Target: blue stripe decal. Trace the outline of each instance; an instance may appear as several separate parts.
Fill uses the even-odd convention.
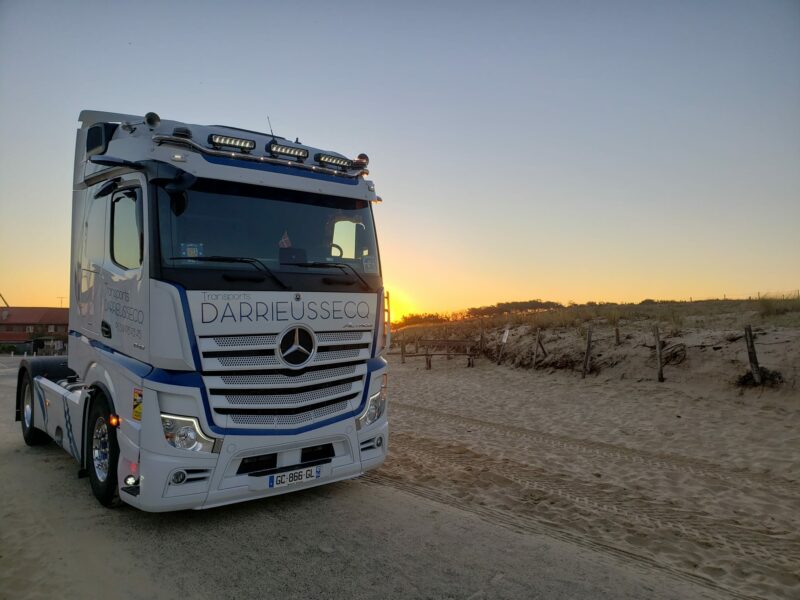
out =
[[[62,396],[64,413],[65,426],[66,428],[70,451],[73,457],[80,461],[81,460],[76,443],[72,427],[71,418],[66,397],[67,396]]]
[[[46,429],[48,421],[48,414],[46,408],[44,396],[40,385],[37,380],[38,376],[33,380],[33,388],[36,394],[37,399],[38,399],[43,416],[45,429]],[[33,410],[33,407],[30,408]]]
[[[326,181],[351,186],[357,186],[361,178],[348,178],[312,172],[301,169],[251,161],[232,158],[202,155],[205,160],[211,163],[226,166],[251,169],[295,176]]]
[[[379,329],[380,320],[382,316],[383,310],[383,287],[377,293],[376,315],[375,324],[373,332],[372,349],[371,356],[375,357],[377,353],[377,338]]]
[[[70,330],[69,335],[80,339],[96,349],[111,355],[113,360],[128,370],[140,377],[144,378],[151,373],[154,368],[150,365],[127,355],[97,340],[89,338],[78,331]]]
[[[190,310],[186,290],[183,286],[172,283],[172,285],[178,290],[181,302],[185,324],[189,338],[190,345],[195,369],[198,373],[202,370],[202,365],[199,350],[197,344],[197,339],[195,334]]]

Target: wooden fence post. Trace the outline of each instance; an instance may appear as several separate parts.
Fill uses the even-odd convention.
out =
[[[509,334],[508,326],[504,331],[501,343],[498,346],[498,353],[497,364],[500,365],[502,358],[503,350],[507,342]]]
[[[432,366],[432,358],[429,353],[429,348],[426,344],[425,348],[426,370],[431,370]]]
[[[760,368],[757,357],[751,325],[745,325],[745,337],[751,370],[754,382],[758,385],[761,385],[762,381]]]
[[[620,344],[620,338],[619,327],[617,324],[615,327],[615,340],[616,346],[619,346]]]
[[[401,364],[405,364],[406,354],[406,346],[404,336],[401,332],[400,338],[401,356]]]
[[[582,378],[585,378],[586,374],[588,370],[589,366],[591,351],[592,332],[592,328],[590,324],[587,333],[587,344],[586,349],[583,366]]]
[[[419,354],[419,335],[416,335],[415,338],[415,347],[414,345],[415,350],[414,354]]]
[[[445,327],[445,338],[446,354],[446,358],[447,360],[451,360],[451,350],[449,334],[448,329],[449,328]]]
[[[661,348],[660,340],[659,335],[658,326],[654,324],[653,330],[655,339],[656,353],[657,365],[658,381],[661,382],[665,381],[663,374],[663,368]]]
[[[534,345],[534,351],[533,356],[532,369],[535,370],[536,366],[538,352],[540,341],[540,328],[537,328],[536,333],[536,337]]]

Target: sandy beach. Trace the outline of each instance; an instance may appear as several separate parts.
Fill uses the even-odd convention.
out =
[[[762,328],[758,338],[761,363],[781,372],[786,381],[777,388],[737,388],[736,379],[748,369],[745,346],[736,330],[686,330],[675,336],[666,335],[666,345],[679,341],[688,347],[683,362],[665,367],[666,382],[656,382],[654,361],[643,326],[617,348],[609,329],[597,331],[593,373],[581,380],[581,337],[568,329],[543,335],[549,354],[539,370],[504,365],[529,365],[534,336],[528,327],[512,329],[501,367],[486,358],[477,359],[475,369],[465,368],[465,358],[434,357],[432,371],[424,370],[424,358],[409,358],[405,365],[394,365],[392,460],[374,478],[469,509],[489,520],[601,548],[738,597],[793,598],[800,594],[800,398],[797,386],[800,338],[795,328]],[[490,331],[486,347],[494,348],[503,333]],[[563,368],[564,358],[572,353],[575,367]]]

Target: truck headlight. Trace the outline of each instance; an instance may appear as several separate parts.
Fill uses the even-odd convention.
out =
[[[388,376],[384,373],[380,391],[370,396],[368,400],[367,405],[361,415],[356,418],[356,425],[359,430],[372,424],[379,420],[385,412],[387,401],[387,388]]]
[[[161,419],[165,437],[168,443],[174,447],[180,449],[195,451],[212,452],[214,445],[214,440],[207,437],[202,433],[199,423],[196,418],[179,416],[166,414],[162,414]]]

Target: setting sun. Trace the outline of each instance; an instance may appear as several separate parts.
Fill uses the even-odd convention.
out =
[[[389,283],[386,288],[390,295],[391,319],[393,323],[399,322],[404,317],[417,311],[412,298],[408,295],[404,289],[394,286]]]

